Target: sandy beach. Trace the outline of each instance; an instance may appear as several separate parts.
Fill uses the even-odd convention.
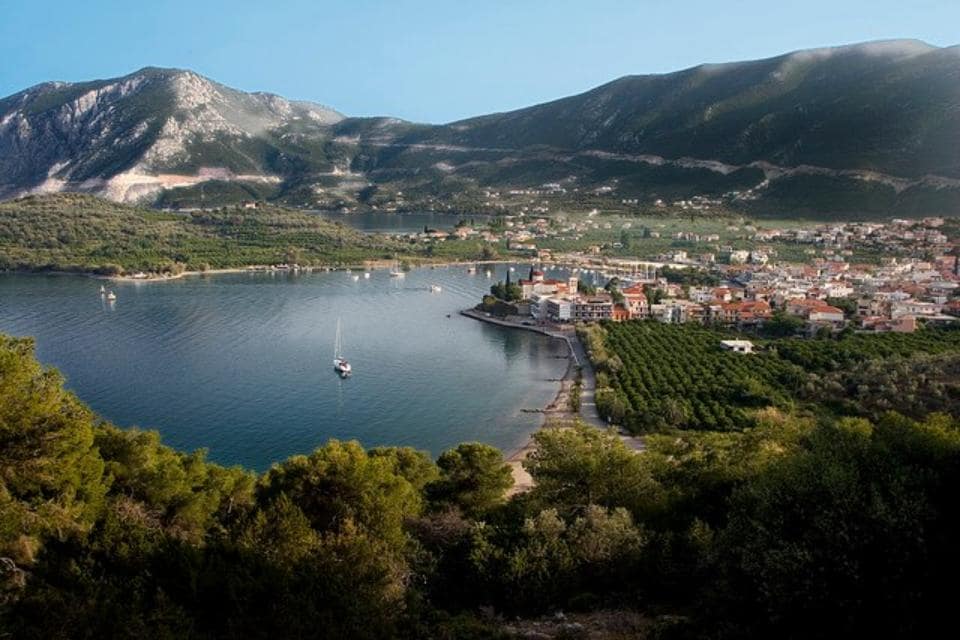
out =
[[[542,410],[544,417],[539,430],[550,428],[566,428],[576,421],[601,429],[611,428],[600,416],[595,403],[595,392],[596,382],[595,373],[584,348],[572,326],[552,327],[532,325],[517,321],[494,317],[475,309],[461,310],[461,315],[500,326],[534,332],[567,342],[569,351],[568,365],[554,400]],[[521,464],[535,448],[532,434],[526,443],[505,459],[512,469],[514,484],[508,491],[509,496],[529,490],[533,485],[532,478]],[[628,449],[639,453],[645,449],[643,436],[634,436],[621,429],[618,436]],[[570,410],[570,397],[578,371],[581,375],[580,411],[576,413]]]

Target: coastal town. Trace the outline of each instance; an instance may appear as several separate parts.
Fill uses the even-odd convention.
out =
[[[527,318],[538,324],[560,324],[605,320],[620,321],[649,318],[672,324],[691,322],[751,329],[778,322],[807,335],[851,329],[878,332],[912,332],[923,324],[948,323],[960,318],[960,267],[955,244],[944,231],[941,217],[913,221],[896,219],[888,223],[851,223],[756,231],[753,250],[718,246],[716,251],[697,253],[677,248],[648,260],[603,255],[602,250],[567,253],[539,252],[527,276],[495,286],[491,294],[500,304],[499,313]],[[806,246],[818,254],[803,262],[778,260],[774,242]],[[868,248],[882,256],[873,262],[856,262],[852,257]],[[697,237],[680,232],[677,240],[718,242],[717,236]],[[533,224],[533,230],[523,229],[524,238],[543,225]],[[550,278],[550,270],[561,270],[565,275]]]

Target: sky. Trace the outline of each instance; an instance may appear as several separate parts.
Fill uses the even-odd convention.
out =
[[[144,66],[184,67],[241,90],[269,92],[328,105],[350,116],[386,115],[435,124],[481,114],[513,109],[577,93],[624,75],[669,72],[703,63],[763,58],[799,49],[892,38],[916,38],[938,46],[960,45],[960,0],[810,0],[793,2],[718,0],[588,0],[467,0],[348,0],[334,3],[321,0],[154,0],[142,3],[110,0],[0,0],[0,97],[48,80],[78,81],[124,75]]]

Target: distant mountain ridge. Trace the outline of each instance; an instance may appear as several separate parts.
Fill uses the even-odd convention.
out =
[[[297,131],[320,138],[344,116],[331,109],[310,103],[292,101],[267,93],[244,93],[219,84],[189,71],[147,68],[121,78],[81,83],[45,83],[0,100],[0,193],[27,188],[43,191],[77,190],[98,192],[118,200],[134,200],[178,181],[161,177],[170,174],[196,178],[241,175],[253,180],[280,181],[273,157],[282,145],[279,138]]]
[[[792,166],[806,164],[836,168],[873,170],[908,176],[937,173],[960,178],[960,156],[954,152],[960,139],[960,46],[942,50],[918,43],[895,42],[793,53],[766,60],[697,67],[672,74],[624,77],[585,93],[527,109],[464,121],[440,130],[443,139],[459,144],[528,146],[543,145],[574,150],[595,149],[624,153],[650,153],[664,156],[708,158],[741,165],[759,160]]]
[[[212,184],[209,197],[215,200],[237,184],[256,196],[310,207],[336,197],[338,202],[361,202],[371,186],[415,195],[456,193],[560,182],[586,190],[605,185],[620,196],[648,201],[702,195],[728,198],[745,206],[781,209],[927,213],[960,213],[960,47],[937,48],[917,41],[889,41],[797,52],[763,60],[700,66],[668,74],[624,77],[581,94],[526,108],[442,125],[415,124],[391,118],[348,118],[327,107],[231,89],[188,71],[147,68],[118,79],[75,84],[47,83],[0,100],[0,197],[35,191],[85,190],[120,200],[147,200]]]

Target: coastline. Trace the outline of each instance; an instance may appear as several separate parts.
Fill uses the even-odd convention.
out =
[[[84,271],[16,269],[0,270],[0,273],[15,275],[72,276],[116,282],[165,282],[190,277],[239,273],[263,273],[294,272],[299,273],[344,271],[351,270],[377,270],[388,269],[397,261],[377,259],[350,265],[321,265],[292,268],[273,265],[252,265],[202,270],[186,270],[176,274],[149,274],[145,277],[138,277],[131,275],[111,275],[99,274],[92,271]],[[475,260],[460,260],[437,262],[418,262],[411,264],[411,268],[444,268],[467,265],[528,264],[534,263],[529,258],[517,257],[517,259]]]
[[[575,331],[571,328],[558,329],[525,324],[491,316],[475,309],[460,310],[461,315],[483,322],[508,328],[526,330],[567,342],[569,351],[568,365],[554,399],[542,410],[543,418],[541,425],[530,434],[522,446],[505,456],[505,461],[510,465],[514,482],[506,495],[512,495],[529,490],[533,485],[532,479],[521,464],[535,448],[533,438],[536,433],[546,428],[561,428],[575,420],[600,429],[611,429],[598,413],[595,401],[596,377],[587,354]],[[628,449],[638,453],[644,451],[646,447],[643,436],[635,436],[618,428],[618,437]],[[569,399],[578,369],[582,375],[580,412],[574,413],[569,409]]]
[[[568,348],[567,365],[564,375],[560,378],[558,390],[552,401],[541,410],[543,417],[541,423],[527,438],[523,445],[508,454],[505,450],[505,461],[511,468],[514,483],[506,494],[511,495],[529,490],[533,485],[532,478],[523,467],[523,462],[535,448],[533,436],[541,430],[558,426],[562,423],[582,418],[569,410],[569,399],[577,368],[583,366],[572,341],[577,339],[575,332],[559,331],[533,325],[525,325],[489,316],[474,309],[460,310],[461,315],[483,322],[507,328],[526,330],[566,342]]]

